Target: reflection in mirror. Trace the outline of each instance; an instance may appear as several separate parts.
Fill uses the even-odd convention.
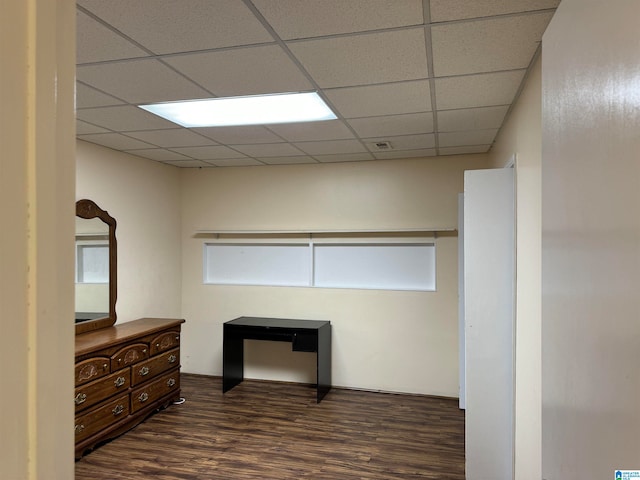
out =
[[[117,273],[116,269],[117,255],[117,247],[115,235],[116,221],[105,211],[96,205],[93,201],[84,199],[76,202],[76,319],[76,334],[110,326],[114,324],[116,320],[115,306],[117,293]]]
[[[98,218],[88,219],[76,217],[76,276],[75,299],[76,323],[109,316],[109,246],[108,225]]]

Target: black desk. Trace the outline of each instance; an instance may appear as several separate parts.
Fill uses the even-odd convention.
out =
[[[280,341],[292,342],[292,351],[317,352],[317,403],[321,401],[331,388],[331,328],[330,321],[245,317],[241,317],[223,323],[223,393],[243,381],[244,364],[244,339]]]

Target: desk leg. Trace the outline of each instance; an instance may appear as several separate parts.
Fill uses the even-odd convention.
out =
[[[242,336],[235,335],[224,328],[223,337],[223,393],[226,392],[243,381],[244,340]]]
[[[331,386],[331,325],[327,324],[318,330],[317,368],[317,403],[319,403],[330,390]]]

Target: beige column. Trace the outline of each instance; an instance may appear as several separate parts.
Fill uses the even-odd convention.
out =
[[[0,181],[0,433],[0,477],[4,480],[73,479],[73,345],[74,339],[73,306],[75,163],[74,122],[75,2],[68,0],[0,0]]]

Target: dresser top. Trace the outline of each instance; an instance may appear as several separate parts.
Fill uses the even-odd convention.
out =
[[[186,321],[182,319],[156,318],[143,318],[134,321],[117,324],[113,326],[76,335],[75,342],[75,355],[79,356],[114,345],[125,342],[130,339],[178,326]]]

